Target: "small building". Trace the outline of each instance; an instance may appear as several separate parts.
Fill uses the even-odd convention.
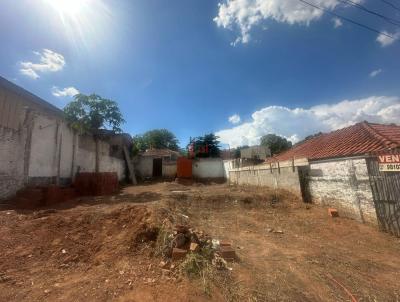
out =
[[[181,156],[179,152],[168,149],[149,149],[144,152],[139,154],[135,160],[135,168],[137,175],[140,179],[159,178],[175,178],[177,171],[177,159]]]
[[[240,150],[241,157],[242,159],[253,160],[265,160],[266,158],[271,156],[271,152],[269,148],[265,146],[250,146],[252,147],[245,148]]]
[[[270,159],[269,158],[263,166],[229,170],[231,182],[261,185],[266,184],[272,186],[290,190],[302,197],[304,201],[316,203],[329,207],[335,207],[340,211],[340,215],[354,218],[362,222],[377,224],[383,229],[400,236],[400,172],[384,172],[379,169],[379,155],[386,154],[398,154],[400,150],[400,126],[392,124],[388,125],[371,123],[365,121],[357,124],[309,139]]]

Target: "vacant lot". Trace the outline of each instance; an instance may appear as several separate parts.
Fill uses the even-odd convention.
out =
[[[378,231],[374,228],[345,218],[329,218],[325,208],[304,204],[288,193],[256,188],[230,187],[226,185],[195,185],[187,186],[174,183],[159,183],[126,188],[119,195],[99,198],[85,198],[40,211],[25,211],[8,209],[0,210],[0,301],[7,301],[352,301],[400,301],[400,240]],[[160,256],[155,255],[156,230],[169,228],[177,224],[187,224],[197,231],[203,231],[213,238],[231,240],[240,260],[229,264],[231,269],[189,278],[179,268],[179,263],[173,268],[159,268]]]

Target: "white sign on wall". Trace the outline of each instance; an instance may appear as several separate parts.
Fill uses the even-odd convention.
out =
[[[378,156],[379,168],[380,171],[387,172],[400,172],[400,154],[390,154],[386,155],[382,155]]]

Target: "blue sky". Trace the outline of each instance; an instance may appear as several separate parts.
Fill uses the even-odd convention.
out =
[[[371,32],[345,21],[334,20],[333,16],[310,7],[296,0],[182,0],[178,1],[134,0],[2,0],[0,4],[0,75],[10,80],[59,107],[63,107],[77,90],[83,93],[96,93],[118,102],[127,122],[123,127],[126,132],[136,134],[155,128],[167,128],[175,133],[184,146],[191,137],[215,131],[224,143],[234,146],[257,143],[262,134],[275,133],[296,141],[309,134],[320,131],[330,131],[365,119],[375,122],[400,123],[400,27],[335,0],[308,0],[336,13],[358,21],[391,35],[394,39]],[[400,21],[400,12],[377,0],[355,0],[360,4]],[[399,0],[390,0],[399,7]]]

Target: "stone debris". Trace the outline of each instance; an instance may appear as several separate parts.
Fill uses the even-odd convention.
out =
[[[174,261],[183,259],[187,256],[185,255],[189,252],[186,250],[177,248],[173,248],[172,253],[172,260]]]
[[[227,261],[233,261],[238,259],[232,242],[228,240],[213,239],[202,231],[193,230],[187,225],[176,225],[174,230],[169,234],[166,235],[167,241],[163,250],[164,259],[157,265],[163,270],[169,267],[170,271],[174,269],[175,265],[171,263],[169,259],[175,262],[176,261],[184,260],[188,254],[198,254],[203,256],[207,255],[207,257],[213,265],[219,269],[230,269],[227,264]]]
[[[199,249],[199,244],[194,242],[193,241],[190,245],[190,251],[193,252],[197,252]]]
[[[338,210],[333,208],[329,208],[328,211],[329,215],[332,217],[339,217],[339,215]]]
[[[266,231],[270,233],[282,234],[285,232],[281,229],[267,228]]]
[[[167,262],[162,260],[159,264],[159,267],[163,269],[167,266],[168,263]]]

